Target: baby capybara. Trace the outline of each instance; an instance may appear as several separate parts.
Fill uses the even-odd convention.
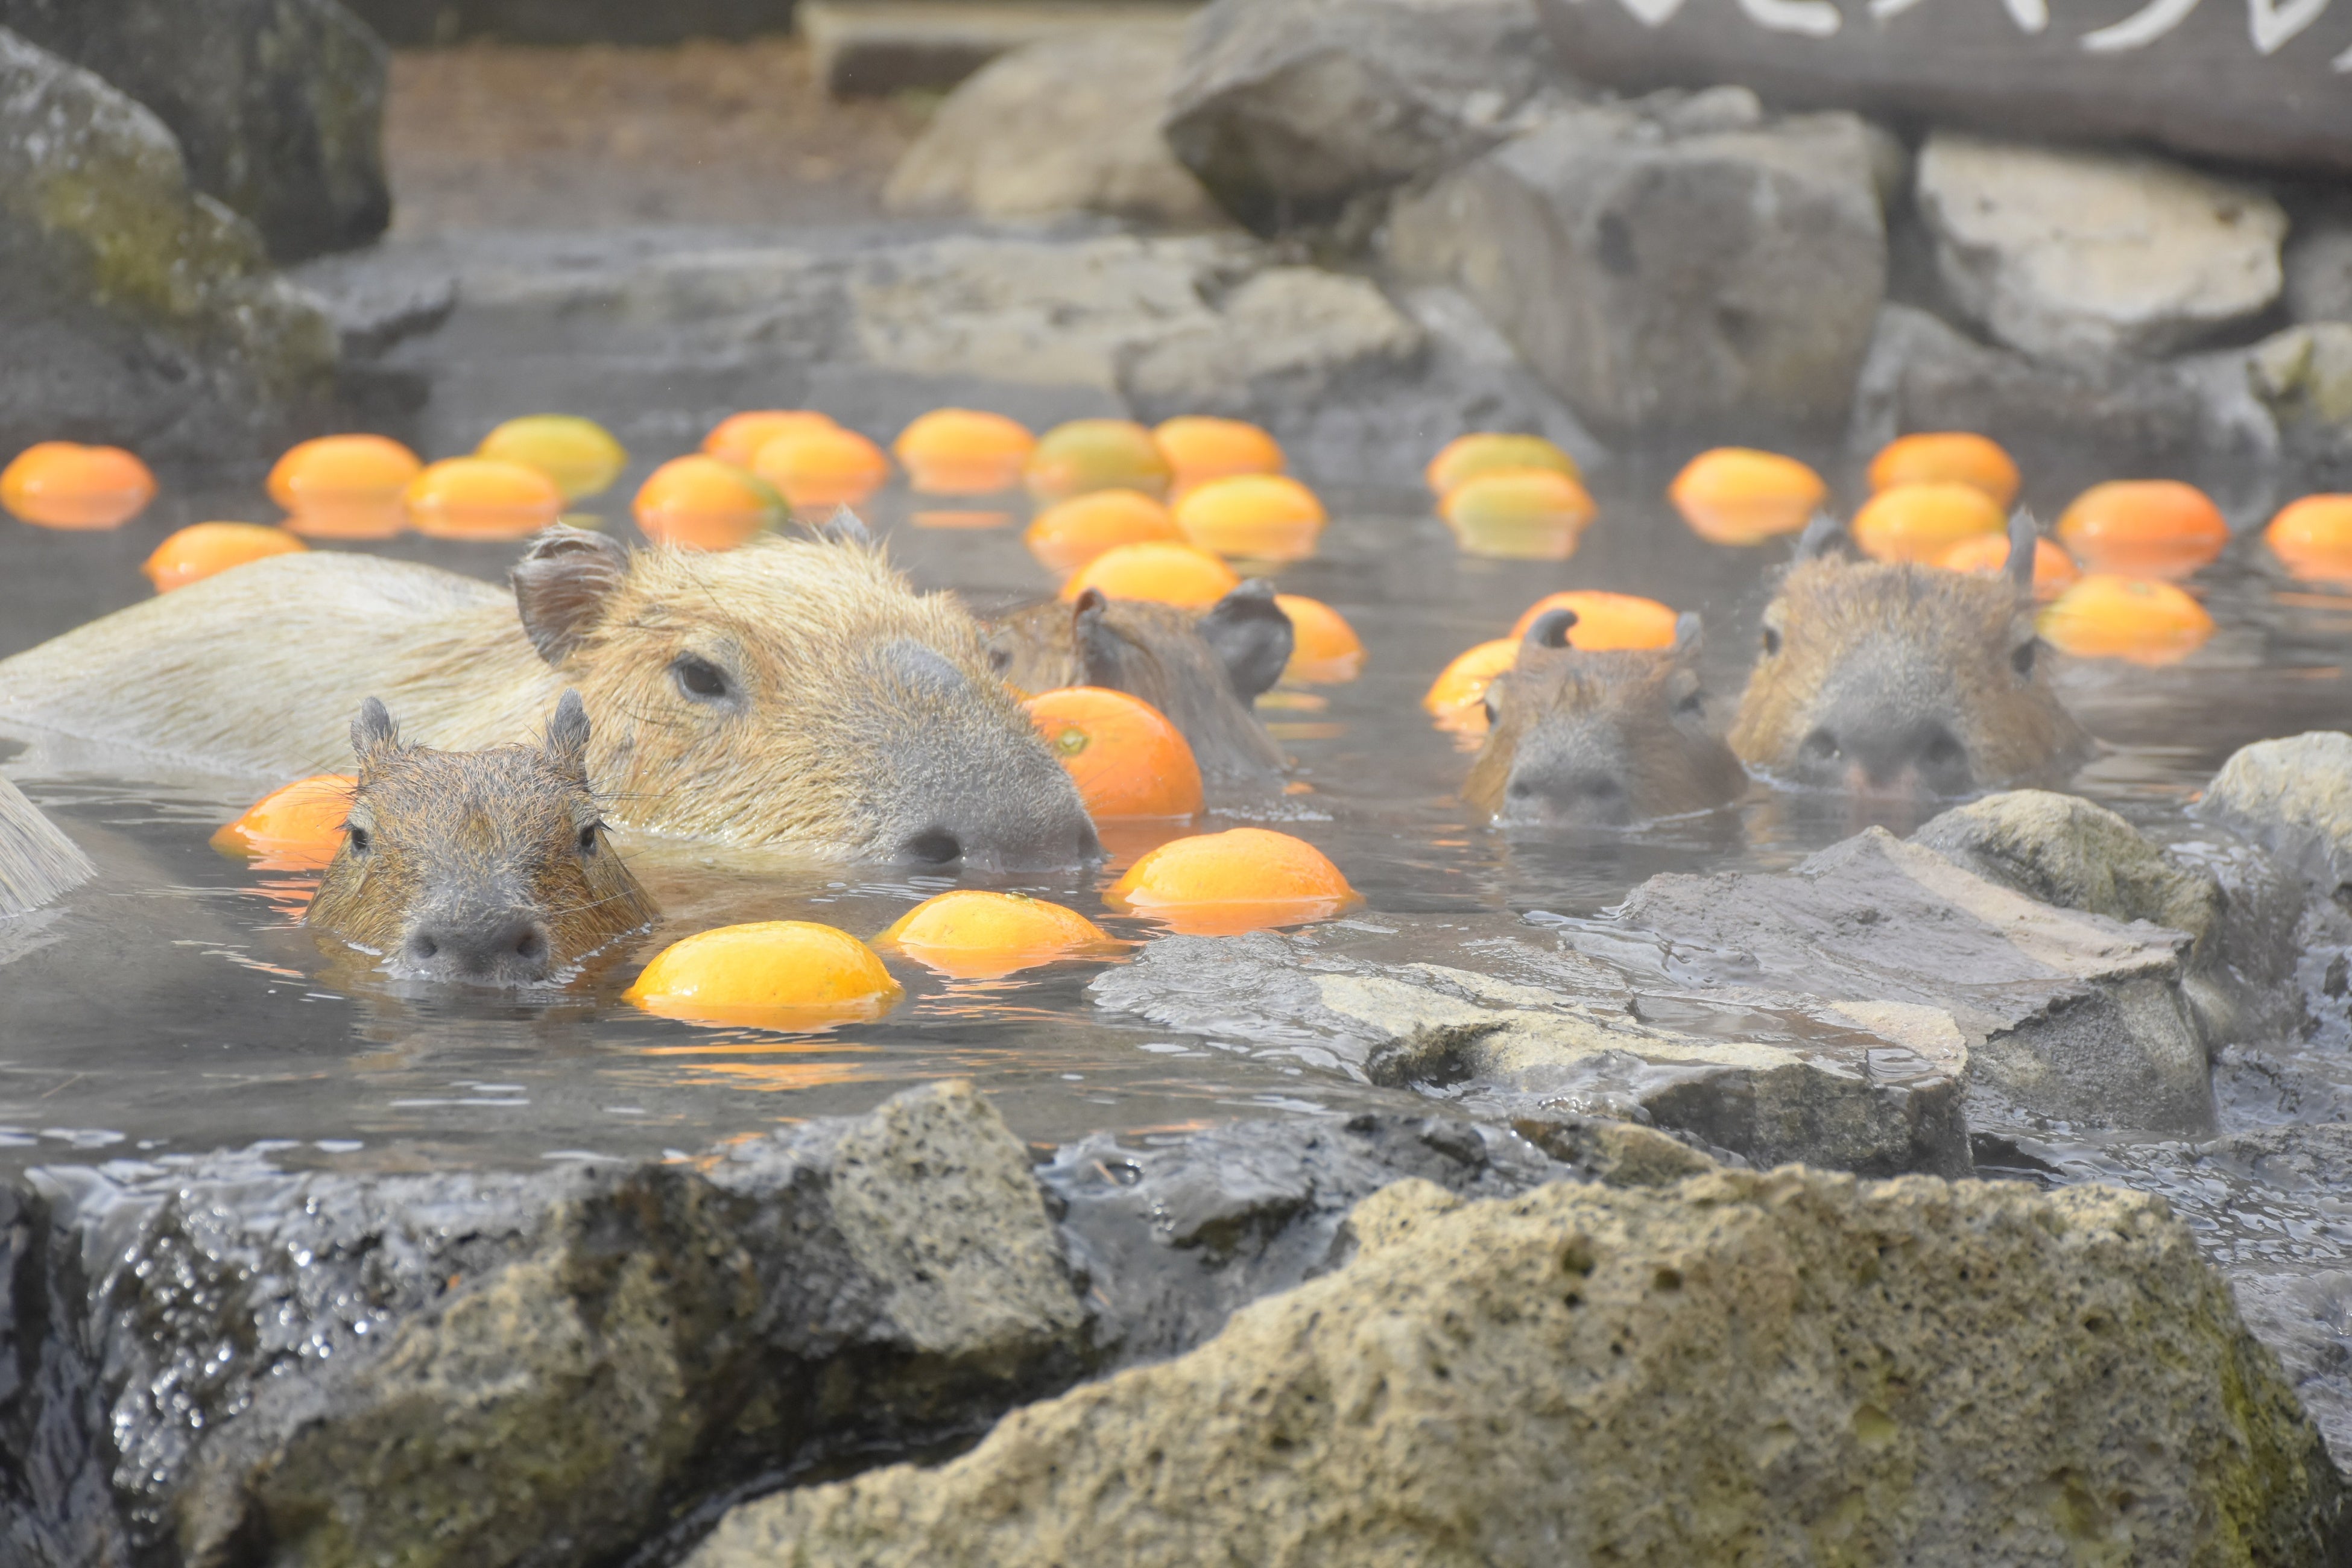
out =
[[[1575,613],[1563,608],[1548,611],[1528,627],[1513,668],[1496,678],[1486,691],[1490,727],[1463,794],[1471,805],[1503,824],[1618,826],[1710,809],[1736,799],[1747,784],[1741,765],[1714,727],[1697,668],[1703,628],[1696,613],[1680,616],[1674,645],[1663,649],[1579,650],[1568,645]]]
[[[462,984],[516,987],[561,984],[583,958],[654,920],[657,910],[607,839],[603,814],[586,772],[591,726],[578,693],[565,691],[541,742],[453,752],[402,742],[387,709],[373,697],[364,701],[350,731],[360,770],[341,844],[325,873],[306,922],[362,951],[381,955],[394,974]]]
[[[1797,786],[1896,796],[1958,796],[2025,783],[2058,783],[2086,758],[2092,742],[2049,687],[2044,647],[2035,634],[2031,591],[2035,529],[2021,511],[2011,524],[2008,571],[1998,577],[1957,573],[1927,565],[1848,561],[1835,552],[1838,531],[1824,521],[1809,529],[1791,568],[1764,615],[1761,656],[1751,675],[1729,735],[1732,749],[1751,767]]]

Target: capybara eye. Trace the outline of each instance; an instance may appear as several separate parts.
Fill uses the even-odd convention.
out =
[[[2039,638],[2029,638],[2018,646],[2011,653],[2011,662],[2020,677],[2030,677],[2033,670],[2039,644]]]
[[[352,824],[347,830],[347,840],[350,847],[356,854],[365,855],[371,851],[373,844],[372,836],[365,827]]]
[[[593,855],[597,850],[599,824],[592,823],[582,828],[578,837],[578,848],[583,856]]]
[[[1003,647],[991,647],[986,653],[992,669],[1000,674],[1008,670],[1013,661],[1012,650]]]
[[[1676,705],[1675,711],[1685,714],[1697,714],[1704,711],[1706,704],[1706,694],[1702,691],[1694,691],[1682,699]]]
[[[1762,652],[1768,657],[1777,655],[1780,649],[1782,641],[1780,633],[1777,629],[1768,626],[1762,629]]]
[[[730,695],[730,684],[724,673],[713,664],[694,655],[680,655],[673,666],[673,674],[681,690],[690,697],[705,700],[720,700]]]
[[[1495,725],[1499,720],[1499,709],[1496,699],[1491,691],[1480,700],[1489,726]]]

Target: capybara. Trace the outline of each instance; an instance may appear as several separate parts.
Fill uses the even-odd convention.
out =
[[[402,742],[389,711],[373,697],[362,703],[349,732],[360,766],[343,837],[306,917],[306,923],[383,959],[394,974],[463,984],[513,986],[557,984],[584,958],[656,918],[656,908],[609,841],[587,767],[592,728],[577,691],[565,690],[541,742],[455,752]]]
[[[1948,797],[2021,784],[2059,782],[2086,758],[2092,742],[2052,691],[2032,616],[2033,522],[2022,511],[2012,520],[2007,573],[1998,577],[1958,573],[1927,565],[1851,561],[1837,553],[1838,531],[1824,519],[1807,531],[1793,564],[1764,614],[1761,656],[1752,671],[1729,735],[1731,747],[1747,764],[1790,785],[1876,795]]]
[[[1618,826],[1712,809],[1737,798],[1747,784],[1741,766],[1716,728],[1697,668],[1703,633],[1697,614],[1679,616],[1675,643],[1666,648],[1585,651],[1568,645],[1575,612],[1557,607],[1536,619],[1522,640],[1516,664],[1488,687],[1489,731],[1465,787],[1465,799],[1491,817],[1507,824]]]
[[[11,781],[0,776],[0,918],[19,915],[47,904],[95,876],[95,868],[82,851],[41,813]]]
[[[578,689],[595,723],[590,763],[617,823],[641,829],[889,860],[1001,868],[1075,867],[1099,851],[1076,788],[983,658],[978,624],[948,595],[917,595],[857,530],[818,539],[762,538],[734,551],[706,553],[660,547],[631,552],[596,533],[558,525],[535,537],[511,574],[511,594],[445,571],[360,554],[318,552],[268,557],[121,611],[0,663],[0,714],[65,731],[280,776],[328,770],[352,708],[375,693],[436,742],[459,750],[495,744],[527,731],[567,687]]]
[[[1276,603],[1271,580],[1255,579],[1237,587],[1204,613],[1152,602],[1109,598],[1090,588],[1072,602],[1050,601],[1008,612],[989,623],[988,653],[994,668],[1013,687],[1031,692],[1082,684],[1120,690],[1157,707],[1183,733],[1207,779],[1226,784],[1272,782],[1286,765],[1283,755],[1252,711],[1251,703],[1276,682],[1292,652],[1294,628]]]

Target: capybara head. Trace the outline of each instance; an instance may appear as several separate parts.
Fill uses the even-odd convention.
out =
[[[524,628],[543,658],[581,692],[598,724],[589,760],[619,820],[667,831],[751,842],[789,841],[841,846],[856,856],[909,863],[1003,868],[1075,867],[1099,856],[1099,845],[1073,783],[983,658],[978,624],[949,595],[915,594],[851,519],[816,540],[762,538],[732,551],[708,553],[661,547],[630,552],[597,534],[559,526],[538,536],[512,576]]]
[[[1282,756],[1249,706],[1278,679],[1292,653],[1293,627],[1275,599],[1272,581],[1260,578],[1240,585],[1204,613],[1151,602],[1108,598],[1091,588],[1068,604],[1054,600],[1011,612],[992,622],[987,654],[998,675],[1016,688],[1032,692],[1083,684],[1124,691],[1159,708],[1185,736],[1205,774],[1227,780],[1266,779],[1282,769]]]
[[[1466,801],[1504,824],[1615,826],[1706,810],[1733,800],[1745,786],[1745,773],[1715,727],[1697,668],[1703,630],[1696,614],[1682,616],[1672,647],[1585,652],[1568,646],[1575,614],[1564,608],[1548,611],[1528,627],[1514,667],[1488,687],[1489,731],[1464,791]]]
[[[515,986],[559,984],[581,960],[655,918],[656,909],[609,843],[586,767],[591,728],[578,693],[566,691],[540,745],[520,744],[473,752],[446,752],[401,743],[393,720],[379,700],[367,699],[352,728],[360,769],[343,838],[306,917],[309,924],[384,958],[393,973],[458,984]]]
[[[2022,511],[2011,523],[2009,570],[2000,577],[1957,573],[1926,565],[1854,562],[1837,555],[1835,525],[1817,521],[1764,616],[1761,656],[1751,674],[1730,733],[1731,746],[1748,764],[1793,785],[1882,796],[1957,796],[2021,783],[2056,781],[2081,763],[2091,742],[2052,690],[2032,615],[2031,581],[2036,530]]]

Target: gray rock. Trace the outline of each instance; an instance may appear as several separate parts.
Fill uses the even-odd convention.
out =
[[[1152,32],[1172,39],[1181,33],[1194,6],[1178,0],[802,0],[793,7],[793,21],[808,44],[815,78],[835,97],[887,95],[902,91],[942,91],[952,89],[1003,54],[1040,41],[1107,27]]]
[[[191,192],[179,148],[160,120],[98,78],[0,29],[0,274],[10,281],[0,300],[0,360],[13,368],[0,386],[0,448],[13,450],[44,438],[98,439],[133,447],[151,460],[270,449],[332,394],[335,334],[317,305],[269,270],[255,229],[212,198]]]
[[[2266,310],[2279,295],[2286,215],[2266,194],[2151,157],[2032,146],[1940,131],[1930,134],[1917,159],[1917,207],[1934,238],[1938,273],[1954,303],[2000,342],[2040,357],[2066,362],[2172,353]]]
[[[0,0],[0,25],[91,71],[152,110],[180,141],[193,184],[254,223],[275,257],[290,259],[364,244],[386,228],[392,206],[380,147],[387,66],[384,46],[337,0]]]
[[[2299,874],[2317,895],[2352,910],[2352,736],[2339,731],[2315,731],[2290,738],[2254,742],[2235,752],[2216,774],[2195,810],[2201,816],[2246,833]]]
[[[1245,1309],[1206,1347],[1015,1412],[969,1454],[936,1468],[903,1464],[739,1506],[688,1561],[688,1568],[776,1568],[801,1563],[1022,1568],[1031,1564],[1708,1563],[2068,1563],[2094,1552],[2140,1563],[2327,1562],[2341,1546],[2343,1484],[2272,1357],[2245,1330],[2225,1282],[2157,1197],[2093,1187],[2042,1194],[2016,1184],[1875,1182],[1788,1169],[1702,1174],[1659,1192],[1554,1184],[1517,1198],[1472,1204],[1421,1181],[1392,1184],[1355,1211],[1356,1256],[1337,1272]]]
[[[0,776],[0,919],[21,915],[52,901],[97,875],[88,857],[36,807],[11,781]]]
[[[1215,0],[1197,16],[1168,106],[1167,142],[1231,214],[1259,233],[1334,224],[1356,205],[1475,153],[1508,135],[1530,104],[1570,87],[1556,67],[1528,0]]]
[[[2257,343],[2245,355],[2246,373],[2253,394],[2277,421],[2283,447],[2323,484],[2352,484],[2352,321],[2310,322],[2287,329]]]
[[[2352,210],[2340,206],[2324,213],[2298,218],[2284,252],[2284,296],[2289,313],[2299,322],[2352,321]]]
[[[1454,280],[1584,422],[1606,437],[1676,431],[1833,428],[1845,416],[1886,279],[1886,242],[1874,180],[1874,138],[1853,116],[1829,115],[1767,123],[1751,96],[1736,90],[1561,111],[1399,202],[1388,226],[1388,256],[1409,277]]]
[[[992,219],[1041,218],[1070,213],[1095,213],[1174,227],[1214,226],[1227,221],[1198,181],[1170,152],[1158,129],[1181,45],[1178,37],[1145,29],[1106,28],[1020,47],[993,60],[950,93],[893,170],[883,195],[886,206],[900,213],[968,213]]]
[[[1249,277],[1219,299],[1213,319],[1190,324],[1134,345],[1119,366],[1120,391],[1142,418],[1153,421],[1184,412],[1248,414],[1300,403],[1312,405],[1334,401],[1354,386],[1408,379],[1419,369],[1428,342],[1424,330],[1370,281],[1307,267],[1276,267]]]

